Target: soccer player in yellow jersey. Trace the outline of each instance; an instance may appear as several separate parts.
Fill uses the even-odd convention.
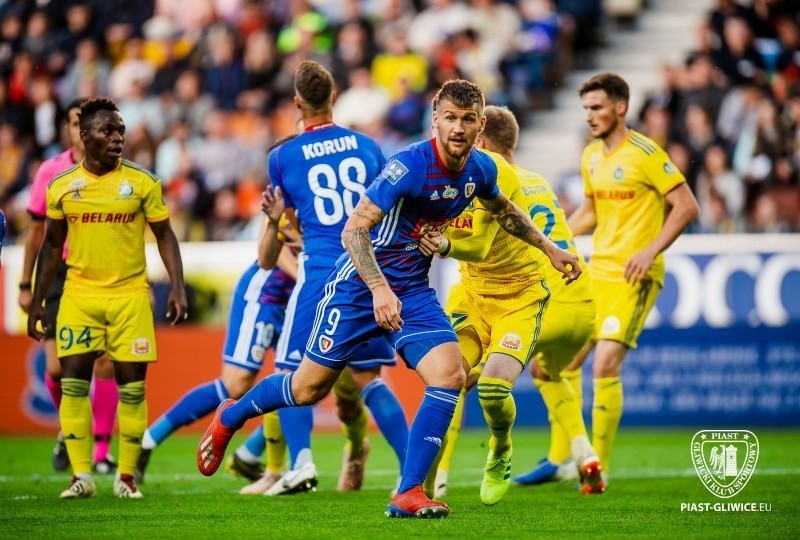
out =
[[[144,169],[121,158],[125,137],[125,125],[116,105],[108,98],[95,98],[82,104],[80,114],[80,136],[85,148],[85,158],[53,179],[47,189],[47,218],[45,236],[37,261],[35,286],[28,321],[28,334],[38,340],[45,336],[46,327],[43,300],[60,262],[63,245],[68,233],[70,245],[67,276],[56,324],[57,352],[62,365],[62,400],[60,418],[73,473],[70,485],[60,496],[67,499],[92,497],[96,490],[91,474],[91,413],[88,395],[94,361],[106,350],[114,364],[114,371],[119,389],[118,421],[120,433],[118,470],[113,487],[114,494],[122,498],[142,498],[133,480],[133,475],[147,421],[147,407],[145,399],[145,377],[148,364],[157,360],[153,316],[148,295],[144,246],[144,229],[147,222],[156,237],[160,254],[171,280],[167,317],[176,325],[186,318],[187,308],[181,259],[177,239],[171,229],[159,179]]]
[[[635,348],[647,315],[654,304],[663,285],[665,275],[663,253],[699,213],[698,205],[683,176],[660,147],[651,140],[626,126],[625,117],[628,111],[629,91],[627,83],[615,73],[601,73],[584,82],[579,92],[593,140],[585,149],[580,163],[585,186],[584,202],[567,220],[574,234],[588,233],[594,226],[593,248],[589,266],[594,288],[597,317],[595,333],[594,396],[592,420],[593,442],[607,474],[610,468],[610,454],[622,414],[623,396],[620,375],[623,361],[629,349]],[[593,346],[590,342],[577,359],[578,366]]]
[[[468,378],[467,387],[477,379],[479,398],[494,436],[500,417],[490,418],[499,387],[507,382],[509,387],[537,349],[531,371],[554,421],[564,433],[566,455],[559,457],[559,462],[573,454],[584,478],[582,490],[587,493],[602,493],[599,461],[590,443],[574,391],[560,374],[591,335],[595,315],[589,282],[580,280],[568,287],[554,269],[535,251],[524,248],[514,239],[499,233],[499,227],[490,221],[481,207],[475,205],[452,223],[446,234],[450,242],[448,256],[460,259],[461,281],[452,288],[446,309],[453,322],[465,360],[469,366],[478,366]],[[570,251],[582,262],[582,257],[572,242],[572,234],[551,188],[544,178],[512,163],[520,128],[512,113],[506,108],[490,106],[485,108],[486,125],[475,146],[497,153],[511,165],[510,172],[521,187],[519,203],[548,238],[561,248]],[[489,366],[500,357],[514,378],[494,377],[486,373]],[[498,491],[486,485],[490,469],[487,461],[487,475],[482,486],[482,498]],[[513,406],[513,400],[509,394],[503,403],[507,413]],[[535,325],[529,324],[524,317],[535,313]],[[449,440],[454,434],[458,418],[448,433]],[[445,452],[451,452],[454,441],[448,440]],[[506,490],[510,478],[506,472],[504,483]]]

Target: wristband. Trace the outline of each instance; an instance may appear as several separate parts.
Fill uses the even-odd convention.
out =
[[[448,238],[442,236],[442,240],[437,249],[437,253],[441,255],[442,257],[446,257],[450,251],[452,245]]]
[[[28,291],[32,290],[32,287],[30,282],[20,282],[19,285],[19,290],[22,291]]]

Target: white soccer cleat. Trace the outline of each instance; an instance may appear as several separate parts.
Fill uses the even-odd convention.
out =
[[[273,473],[266,471],[258,480],[240,489],[239,494],[248,495],[264,495],[268,490],[282,479],[282,473]]]
[[[73,499],[90,498],[96,494],[96,488],[95,483],[91,475],[85,474],[80,474],[73,476],[69,487],[60,494],[60,499]]]
[[[139,499],[143,498],[143,494],[137,487],[135,484],[133,475],[129,474],[122,474],[124,475],[117,474],[114,481],[113,486],[114,495],[120,498],[126,498]]]
[[[580,479],[579,469],[574,459],[570,458],[559,465],[553,476],[553,481],[564,482],[574,482]]]
[[[444,498],[447,494],[448,472],[442,469],[437,469],[436,477],[435,482],[435,499],[440,499]]]
[[[287,472],[283,477],[264,493],[265,496],[287,495],[310,491],[316,491],[317,482],[317,471],[314,463],[307,463],[298,469]]]

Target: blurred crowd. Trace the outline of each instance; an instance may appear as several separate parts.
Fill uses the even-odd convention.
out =
[[[431,93],[447,78],[464,77],[479,83],[492,103],[510,106],[524,123],[531,110],[550,107],[553,88],[571,68],[592,68],[592,57],[602,38],[604,0],[0,0],[0,206],[9,218],[12,243],[27,226],[28,187],[40,163],[64,149],[63,108],[75,98],[108,95],[117,102],[128,129],[124,156],[152,170],[162,179],[174,226],[182,241],[253,239],[258,226],[260,194],[266,177],[266,146],[296,129],[297,114],[291,99],[294,67],[304,59],[315,59],[333,71],[339,94],[334,113],[337,122],[373,135],[387,155],[428,133]],[[650,96],[640,116],[640,129],[664,145],[687,175],[703,206],[702,232],[798,230],[798,182],[800,106],[797,1],[757,0],[748,7],[722,0],[703,28],[701,48],[681,66],[664,67],[664,88]]]
[[[465,77],[480,83],[493,103],[505,104],[520,112],[548,105],[552,87],[562,73],[591,55],[601,14],[601,0],[248,0],[0,0],[0,205],[10,218],[12,238],[19,238],[27,223],[28,186],[39,164],[65,147],[59,127],[65,105],[75,98],[107,94],[118,103],[128,131],[124,156],[156,172],[163,182],[174,225],[181,240],[228,240],[254,237],[266,170],[265,149],[272,141],[295,130],[297,114],[291,102],[294,66],[313,58],[332,70],[340,92],[335,111],[336,121],[374,136],[388,155],[428,130],[430,92],[448,78]]]
[[[744,2],[717,0],[715,8],[699,28],[699,45],[680,66],[663,66],[663,86],[649,96],[638,116],[638,128],[663,146],[686,176],[701,205],[700,217],[692,230],[703,233],[771,232],[800,231],[800,0],[755,0]]]

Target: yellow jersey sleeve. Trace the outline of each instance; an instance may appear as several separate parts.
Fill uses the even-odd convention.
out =
[[[47,205],[46,214],[48,218],[59,220],[65,219],[65,215],[61,203],[61,198],[57,192],[57,182],[53,182],[47,187],[46,200]]]
[[[664,150],[656,146],[656,150],[651,154],[646,156],[642,165],[644,171],[649,181],[658,192],[665,195],[677,186],[686,181],[685,177],[677,167],[673,164],[668,155]]]
[[[142,205],[145,216],[146,222],[157,222],[165,220],[169,218],[169,213],[164,200],[161,181],[152,176],[153,180],[142,201]]]

